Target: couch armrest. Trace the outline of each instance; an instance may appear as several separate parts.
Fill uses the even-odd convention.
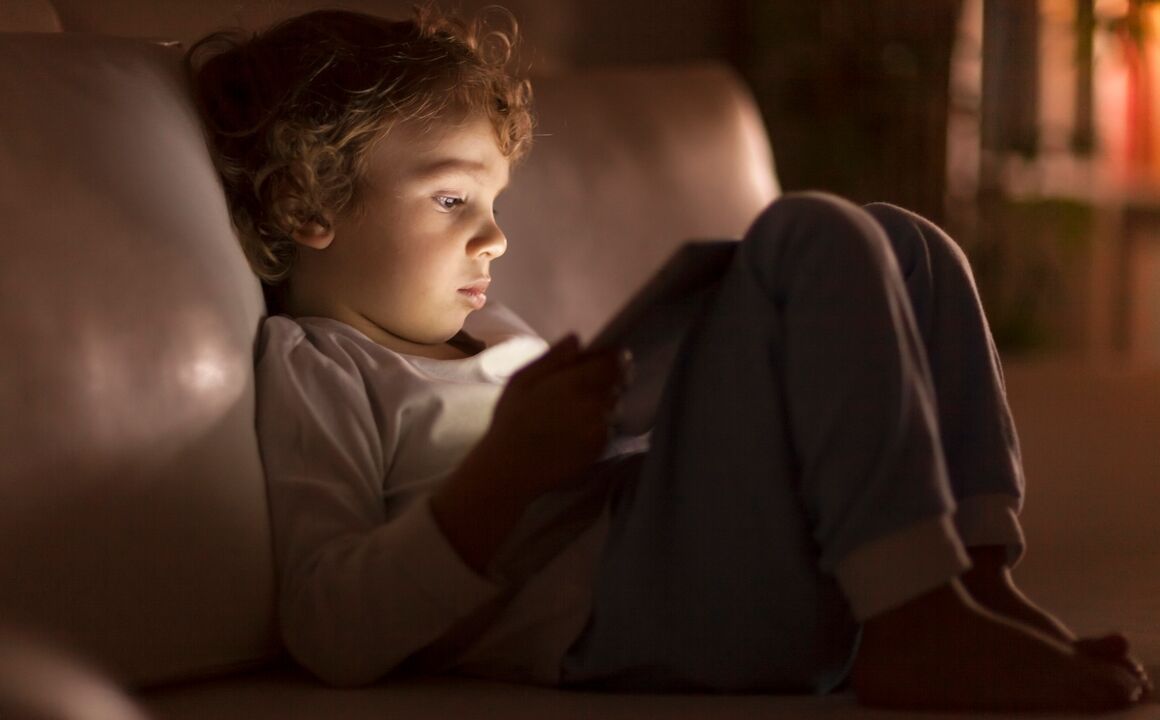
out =
[[[146,720],[145,712],[106,677],[80,658],[28,631],[0,627],[0,716],[6,720]]]

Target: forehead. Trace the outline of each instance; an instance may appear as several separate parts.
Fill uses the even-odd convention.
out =
[[[416,180],[459,172],[471,175],[481,182],[502,186],[507,184],[510,167],[510,160],[501,152],[493,125],[487,118],[476,117],[454,122],[439,122],[427,123],[405,122],[396,124],[370,150],[367,167],[367,178],[371,183]]]

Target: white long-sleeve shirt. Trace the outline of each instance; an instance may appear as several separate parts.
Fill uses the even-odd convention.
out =
[[[283,640],[293,657],[324,680],[343,685],[368,683],[401,666],[429,671],[455,671],[496,678],[551,684],[558,681],[559,659],[582,628],[590,609],[592,577],[608,523],[600,478],[543,496],[529,508],[484,578],[465,565],[432,518],[428,497],[485,432],[504,383],[513,372],[546,351],[546,344],[508,310],[492,305],[473,315],[467,330],[487,348],[463,360],[437,360],[400,354],[380,346],[350,326],[333,319],[270,317],[264,323],[257,367],[258,431],[267,482],[279,583],[279,620]]]

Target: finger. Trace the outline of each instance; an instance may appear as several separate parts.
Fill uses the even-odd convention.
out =
[[[606,439],[609,429],[616,419],[616,404],[603,399],[590,397],[576,403],[572,416],[572,420],[579,431]]]
[[[553,345],[541,356],[515,373],[512,378],[512,383],[535,383],[549,376],[574,363],[580,351],[579,339],[575,333],[570,333]]]
[[[623,367],[620,351],[602,351],[588,355],[582,355],[582,359],[574,367],[570,376],[571,381],[575,383],[582,392],[606,395],[613,392],[623,384]]]
[[[604,362],[615,362],[615,366],[607,369],[614,372],[613,382],[614,392],[617,396],[632,383],[635,371],[632,352],[624,348],[607,350]],[[607,378],[601,378],[602,383]]]
[[[620,372],[620,382],[622,387],[625,387],[632,383],[635,375],[635,368],[634,357],[631,351],[627,349],[622,349],[618,356]]]

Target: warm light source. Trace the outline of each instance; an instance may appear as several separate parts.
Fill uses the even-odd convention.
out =
[[[1130,0],[1096,0],[1094,4],[1094,11],[1097,17],[1103,19],[1117,18],[1122,17],[1128,14],[1130,7]]]

